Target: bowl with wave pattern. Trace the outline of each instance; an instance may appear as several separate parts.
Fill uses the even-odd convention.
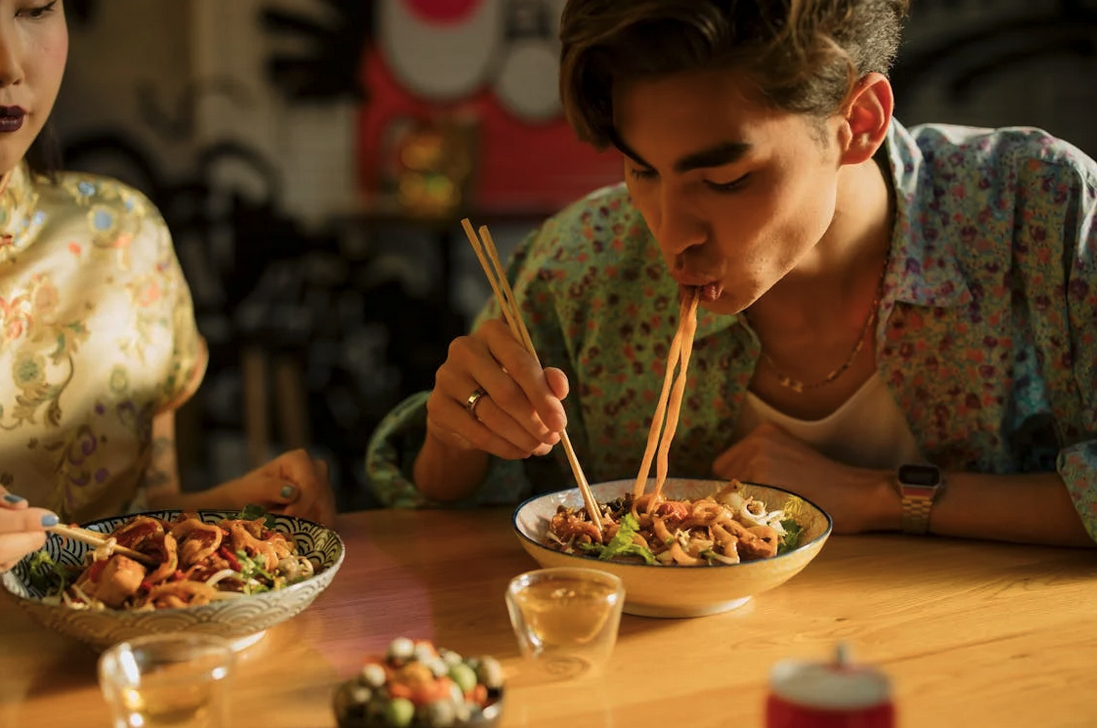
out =
[[[4,588],[33,619],[49,629],[74,638],[100,650],[127,639],[158,633],[181,632],[212,634],[225,638],[238,650],[261,640],[268,629],[295,616],[309,606],[330,584],[342,564],[345,554],[344,544],[335,531],[310,521],[290,516],[273,515],[276,529],[292,536],[297,544],[298,552],[312,562],[316,573],[312,577],[282,589],[199,606],[145,611],[76,609],[43,601],[44,594],[33,585],[31,577],[31,556],[26,557],[0,578]],[[56,563],[79,567],[91,546],[49,533],[44,549]],[[101,519],[83,524],[83,528],[107,534],[138,515],[170,520],[179,514],[179,510],[162,510]],[[210,511],[198,511],[199,518],[207,524],[237,517],[237,511]]]
[[[775,557],[733,564],[717,564],[698,566],[652,565],[601,560],[591,556],[564,553],[549,546],[546,537],[551,519],[560,505],[581,509],[583,502],[578,488],[536,496],[518,506],[512,520],[513,528],[523,548],[543,567],[586,567],[613,573],[623,580],[626,594],[623,612],[638,616],[672,618],[699,617],[728,611],[744,605],[753,597],[780,585],[800,572],[821,550],[832,530],[831,517],[815,504],[781,488],[744,482],[741,493],[761,500],[769,510],[781,509],[804,529],[797,547]],[[663,493],[670,499],[697,499],[712,495],[726,485],[726,481],[680,478],[668,478]],[[633,487],[632,479],[590,485],[596,500],[603,503],[622,496]]]

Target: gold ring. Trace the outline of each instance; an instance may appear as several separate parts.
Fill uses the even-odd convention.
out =
[[[487,394],[483,388],[477,387],[469,396],[466,400],[465,407],[471,416],[478,419],[476,413],[476,409],[482,397]]]

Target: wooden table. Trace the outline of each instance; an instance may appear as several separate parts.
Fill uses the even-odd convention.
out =
[[[354,674],[364,653],[382,650],[394,635],[422,637],[467,654],[493,654],[501,659],[510,679],[504,725],[512,727],[610,726],[671,727],[761,726],[768,670],[777,659],[790,656],[827,656],[837,639],[849,643],[856,658],[877,663],[892,676],[901,726],[1097,726],[1097,552],[891,536],[833,537],[816,560],[792,580],[732,613],[691,620],[657,620],[625,616],[608,674],[599,682],[537,684],[524,675],[502,597],[509,578],[535,566],[510,531],[508,510],[456,512],[367,511],[339,516],[337,527],[347,542],[348,556],[331,588],[300,616],[276,628],[243,655],[234,689],[234,725],[295,728],[335,726],[330,700],[336,684]],[[80,645],[36,626],[8,598],[0,598],[0,727],[109,726],[95,678],[95,655]]]

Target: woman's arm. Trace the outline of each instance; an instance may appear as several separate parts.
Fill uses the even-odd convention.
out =
[[[239,478],[202,491],[187,493],[180,491],[176,449],[174,411],[168,411],[155,416],[153,424],[152,454],[142,480],[142,487],[146,489],[149,506],[154,509],[210,510],[238,510],[250,504],[261,506],[268,511],[302,517],[322,523],[331,523],[335,516],[334,496],[329,481],[327,463],[312,459],[304,449],[288,452]]]
[[[171,509],[194,510],[199,508],[232,510],[242,506],[230,495],[215,489],[193,493],[181,492],[177,458],[174,409],[155,415],[153,422],[150,460],[143,474],[140,487],[145,490],[149,507],[154,510]]]
[[[180,490],[176,450],[175,429],[175,414],[172,409],[156,415],[153,420],[151,452],[149,463],[142,476],[139,487],[144,490],[150,507],[156,509],[182,508],[183,499]]]

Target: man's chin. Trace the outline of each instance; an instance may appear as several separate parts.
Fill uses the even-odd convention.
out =
[[[698,307],[709,313],[720,315],[733,315],[738,313],[749,305],[750,301],[739,301],[725,293],[724,295],[712,302],[700,302]]]

